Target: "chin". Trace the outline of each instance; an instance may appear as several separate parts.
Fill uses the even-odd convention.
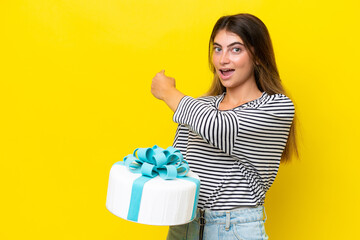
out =
[[[231,85],[232,85],[230,81],[232,80],[224,80],[226,81],[223,80],[219,77],[221,84],[225,87],[231,87]]]

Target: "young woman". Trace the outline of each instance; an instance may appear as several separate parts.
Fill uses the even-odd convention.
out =
[[[288,160],[292,152],[296,151],[294,123],[294,105],[284,92],[276,65],[273,49],[268,30],[261,20],[251,14],[238,14],[219,18],[214,27],[209,41],[209,61],[214,77],[212,86],[207,96],[196,99],[186,96],[176,89],[174,78],[166,76],[163,69],[153,78],[151,90],[153,95],[167,104],[174,112],[173,120],[179,124],[175,135],[174,147],[178,148],[187,160],[192,171],[199,175],[201,183],[197,217],[193,222],[183,225],[170,227],[167,239],[268,239],[264,227],[266,216],[263,205],[266,193],[276,177],[280,162]]]

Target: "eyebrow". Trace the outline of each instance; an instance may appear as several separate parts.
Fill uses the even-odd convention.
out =
[[[234,42],[230,44],[226,47],[230,47],[234,45],[239,44],[243,46],[244,46],[244,44],[239,42]],[[213,45],[217,45],[221,47],[222,46],[218,43],[214,42]]]

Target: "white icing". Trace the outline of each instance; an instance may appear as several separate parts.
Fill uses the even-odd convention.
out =
[[[196,187],[195,183],[184,179],[164,180],[159,177],[156,177],[145,183],[143,190],[142,195],[138,218],[138,223],[141,223],[153,225],[174,225],[183,224],[191,221],[195,198],[196,191]],[[127,170],[125,166],[116,164],[112,168],[110,172],[106,206],[109,211],[122,218],[127,219],[128,212],[130,204],[131,191],[134,180],[141,176],[141,174],[134,174]],[[199,177],[195,174],[189,171],[188,176],[197,178]]]

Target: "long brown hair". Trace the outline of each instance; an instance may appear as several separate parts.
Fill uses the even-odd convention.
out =
[[[226,88],[222,85],[212,62],[212,47],[216,34],[221,30],[225,30],[237,34],[242,39],[247,50],[249,51],[253,61],[255,79],[258,89],[263,92],[264,90],[268,95],[279,94],[285,94],[285,91],[282,85],[278,70],[276,65],[275,56],[270,36],[266,26],[260,19],[250,14],[235,14],[221,17],[216,23],[212,32],[209,43],[209,51],[208,55],[210,68],[214,75],[212,84],[206,95],[211,96],[219,95],[226,91]],[[291,127],[287,143],[281,158],[281,162],[288,162],[293,154],[298,157],[298,151],[296,141],[296,137],[295,124],[296,118],[295,115]]]

